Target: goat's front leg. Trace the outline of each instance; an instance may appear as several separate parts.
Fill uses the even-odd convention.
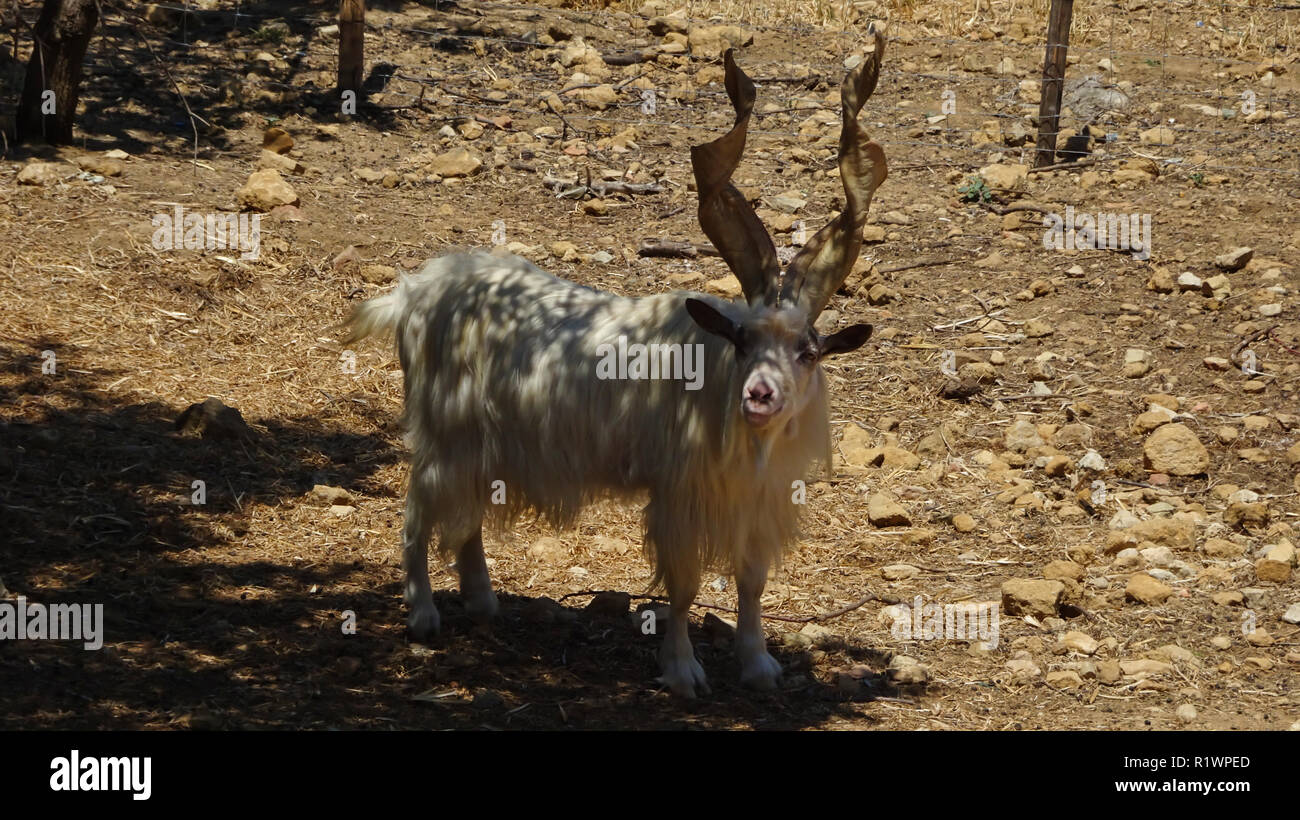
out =
[[[766,638],[761,621],[761,597],[767,579],[769,564],[764,560],[757,560],[743,565],[737,568],[736,574],[739,605],[736,639],[736,654],[741,666],[741,681],[743,685],[762,690],[770,690],[776,688],[782,669],[780,663],[767,651]]]
[[[689,610],[698,591],[699,581],[698,573],[684,579],[681,573],[669,570],[665,579],[670,599],[670,617],[660,655],[662,680],[676,695],[689,699],[695,697],[697,685],[704,695],[710,692],[704,671],[695,656],[688,634]]]

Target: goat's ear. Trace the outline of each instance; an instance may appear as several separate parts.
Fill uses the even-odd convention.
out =
[[[706,302],[692,298],[686,298],[685,303],[686,310],[696,324],[706,331],[727,339],[734,345],[738,347],[742,345],[743,330],[742,326]]]
[[[823,338],[821,342],[821,358],[853,351],[859,348],[868,341],[873,331],[873,326],[868,324],[856,324]]]

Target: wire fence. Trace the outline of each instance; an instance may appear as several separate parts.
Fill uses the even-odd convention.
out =
[[[1300,4],[1175,2],[1152,4],[1144,27],[1123,3],[1113,2],[1104,23],[1076,24],[1066,83],[1067,129],[1089,126],[1106,158],[1139,154],[1190,173],[1219,170],[1300,177],[1300,96],[1294,52],[1275,47],[1300,30]],[[714,133],[729,127],[729,110],[716,54],[651,55],[645,62],[610,69],[614,76],[575,83],[572,72],[555,61],[569,41],[546,36],[546,19],[604,28],[617,51],[657,48],[662,38],[648,33],[651,15],[560,10],[522,3],[462,2],[427,5],[424,20],[412,23],[410,15],[371,10],[365,31],[370,111],[419,110],[449,119],[510,116],[528,126],[557,121],[545,100],[551,93],[566,103],[559,109],[565,134],[602,135],[629,128],[646,135],[665,128]],[[908,56],[892,54],[863,116],[878,142],[894,149],[894,165],[980,167],[994,155],[1032,165],[1046,22],[1021,20],[1019,36],[981,39],[998,14],[975,12],[969,35],[955,35],[918,23],[897,23],[890,32]],[[105,8],[101,47],[92,46],[86,70],[91,77],[147,82],[148,72],[128,59],[133,39],[145,38],[165,62],[169,82],[156,81],[145,104],[172,126],[184,113],[175,90],[190,90],[196,116],[229,102],[222,90],[238,87],[237,97],[276,95],[286,113],[304,103],[329,106],[337,57],[337,6],[288,15],[276,6],[235,2],[159,3],[146,8],[154,23],[131,11]],[[761,53],[789,55],[781,59],[740,59],[761,89],[752,136],[829,146],[838,135],[837,85],[845,66],[830,56],[851,55],[864,41],[865,21],[845,22],[839,27],[775,24],[748,18],[742,28],[761,39]],[[574,97],[587,85],[610,84],[617,98],[593,110]],[[686,15],[676,27],[711,26],[727,20]],[[714,64],[713,82],[700,86],[689,73]],[[1169,138],[1144,141],[1140,135],[1160,126]],[[479,20],[471,30],[451,20]],[[1097,97],[1114,105],[1080,104]],[[510,80],[504,92],[495,79]]]

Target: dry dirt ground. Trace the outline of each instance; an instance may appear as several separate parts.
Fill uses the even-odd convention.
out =
[[[144,23],[111,11],[92,45],[76,149],[11,151],[0,165],[0,492],[0,577],[9,597],[105,604],[106,648],[90,653],[71,643],[8,642],[0,650],[3,728],[286,728],[1287,729],[1300,721],[1300,627],[1281,618],[1300,598],[1286,545],[1300,542],[1300,222],[1296,11],[1137,1],[1079,12],[1070,74],[1126,83],[1127,106],[1099,115],[1100,130],[1114,135],[1086,166],[1008,180],[1015,190],[959,191],[985,165],[1028,162],[1046,6],[868,3],[844,4],[694,3],[687,22],[652,34],[648,20],[679,8],[670,4],[372,3],[366,47],[371,96],[355,118],[337,114],[330,4],[244,3],[238,22],[211,1],[185,20],[160,8]],[[709,575],[691,629],[714,694],[683,704],[655,684],[657,638],[641,635],[636,617],[586,610],[593,590],[647,592],[636,505],[598,503],[568,532],[525,521],[486,542],[503,613],[492,629],[472,628],[460,607],[453,571],[433,568],[445,634],[431,647],[407,642],[397,552],[405,483],[400,372],[390,344],[359,344],[352,373],[335,327],[352,305],[447,246],[488,246],[496,236],[560,276],[628,295],[730,286],[721,260],[640,258],[646,237],[701,242],[687,150],[730,125],[713,23],[741,24],[740,62],[759,82],[759,114],[737,179],[785,247],[835,214],[842,198],[833,160],[837,85],[869,17],[891,19],[884,75],[861,120],[884,145],[892,168],[872,207],[871,241],[826,322],[872,321],[878,333],[866,349],[828,364],[837,455],[832,479],[809,478],[806,531],[764,596],[771,649],[786,668],[782,690],[762,695],[740,689],[726,629],[704,619],[735,605],[731,586]],[[232,211],[272,125],[292,138],[284,176],[301,202],[263,218],[260,258],[153,247],[155,213]],[[1045,250],[1041,213],[1066,210],[1151,215],[1151,259],[1116,250]],[[897,638],[884,607],[919,596],[927,603],[1002,603],[998,643]],[[211,395],[240,411],[254,434],[229,442],[177,431],[181,411]],[[1146,461],[1147,426],[1182,424],[1208,451],[1176,446],[1191,475],[1169,475]],[[558,196],[545,179],[659,183],[659,193]],[[1017,612],[1004,583],[1056,578],[1041,611]],[[898,501],[911,523],[874,527],[867,500],[880,493]],[[44,185],[18,184],[20,169],[39,159],[62,164]],[[439,176],[456,148],[482,163],[468,176]],[[1248,265],[1223,273],[1213,259],[1240,245],[1254,248]],[[592,57],[671,45],[625,68]],[[1166,588],[1129,595],[1130,576],[1150,571]],[[345,489],[333,508],[312,495],[315,484]],[[1220,281],[1184,291],[1172,281],[1184,273]],[[16,89],[12,47],[4,47],[7,91]],[[1267,115],[1247,121],[1244,91]],[[13,38],[25,60],[26,28]]]

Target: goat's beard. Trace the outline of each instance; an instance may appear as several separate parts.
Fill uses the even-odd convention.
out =
[[[766,469],[773,449],[778,439],[783,438],[791,441],[799,435],[799,416],[795,414],[782,424],[770,424],[760,428],[749,427],[752,445],[755,453],[754,466],[757,472],[762,472]]]
[[[784,436],[788,439],[794,439],[798,437],[799,433],[799,416],[795,414],[784,427],[783,432]]]
[[[751,429],[755,451],[755,471],[760,473],[765,472],[776,437],[765,431]]]

